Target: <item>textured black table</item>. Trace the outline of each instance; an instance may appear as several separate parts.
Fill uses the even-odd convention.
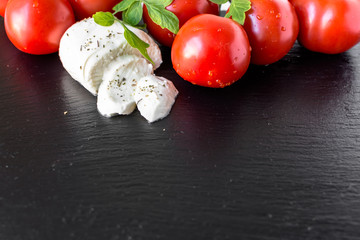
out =
[[[358,239],[360,235],[360,44],[344,54],[331,56],[312,53],[296,44],[291,52],[280,62],[264,67],[252,66],[243,78],[232,86],[224,89],[211,89],[193,86],[177,76],[171,66],[169,49],[163,49],[164,64],[156,73],[172,80],[180,92],[171,114],[164,120],[149,125],[137,111],[129,116],[108,119],[101,116],[96,110],[96,99],[69,76],[62,67],[57,55],[35,56],[25,54],[15,49],[7,39],[1,17],[0,29],[0,239],[12,240],[85,239],[151,239]]]

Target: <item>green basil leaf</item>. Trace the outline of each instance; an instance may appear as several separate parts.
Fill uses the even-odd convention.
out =
[[[98,12],[93,15],[94,21],[98,24],[102,26],[109,26],[113,25],[114,21],[115,21],[115,17],[109,12]]]
[[[162,27],[160,28],[165,28],[175,34],[179,31],[179,21],[176,15],[173,13],[165,9],[164,5],[160,2],[162,1],[156,3],[153,1],[146,0],[144,2],[147,8],[150,18],[158,25]]]
[[[164,6],[166,7],[170,5],[174,0],[158,0],[158,2],[159,2]]]
[[[119,12],[125,11],[127,9],[135,2],[140,0],[124,0],[122,1],[113,7],[114,13],[115,14]]]
[[[142,55],[153,64],[155,64],[154,63],[148,54],[147,49],[149,46],[150,45],[139,38],[139,37],[127,28],[125,24],[121,21],[119,21],[122,25],[124,29],[124,36],[127,41],[129,44],[131,46],[139,50]]]
[[[144,22],[143,24],[139,24],[135,26],[132,27],[134,27],[141,30],[146,30],[147,26]]]
[[[230,17],[234,20],[242,25],[243,25],[246,17],[246,12],[251,9],[251,2],[248,0],[233,0],[231,3],[229,10],[229,12],[224,16],[228,18]]]
[[[228,2],[228,0],[209,0],[212,2],[218,4],[223,4]]]
[[[136,1],[138,2],[134,2],[129,8],[124,11],[123,12],[122,16],[124,22],[129,24],[130,25],[135,26],[140,22],[142,18],[143,10],[141,3],[142,2]]]
[[[174,0],[141,0],[146,4],[152,4],[163,5],[161,6],[165,7],[171,4]]]

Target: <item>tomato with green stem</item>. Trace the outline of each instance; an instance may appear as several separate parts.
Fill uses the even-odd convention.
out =
[[[170,5],[167,6],[166,9],[173,13],[178,17],[179,21],[179,28],[188,20],[196,15],[208,13],[209,14],[219,15],[219,5],[212,2],[208,0],[173,0]],[[144,4],[143,19],[147,26],[147,29],[152,36],[161,44],[166,46],[171,47],[174,40],[176,34],[172,33],[168,29],[160,27],[160,26],[153,22],[149,15],[147,7]]]
[[[70,4],[67,0],[11,0],[8,3],[6,8],[4,22],[7,35],[11,42],[20,50],[27,53],[39,55],[53,53],[58,51],[60,39],[64,33],[75,21],[74,14]]]
[[[171,51],[171,57],[173,66],[177,73],[185,80],[197,85],[215,88],[222,88],[230,85],[237,81],[244,75],[248,68],[250,61],[251,48],[245,31],[241,25],[233,20],[226,18],[209,14],[202,14],[192,18],[185,23],[179,31],[174,40]]]
[[[322,53],[331,54],[336,54],[344,52],[356,45],[360,40],[360,0],[339,0],[335,1],[325,0],[290,0],[294,6],[300,22],[300,30],[298,39],[299,43],[309,50]]]

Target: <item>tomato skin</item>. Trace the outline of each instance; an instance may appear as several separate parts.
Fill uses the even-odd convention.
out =
[[[69,28],[75,21],[74,14],[70,4],[67,0],[12,0],[8,2],[6,9],[4,21],[7,35],[11,42],[20,50],[24,52],[37,55],[54,53],[58,51],[60,39],[68,27]]]
[[[244,28],[247,34],[252,48],[251,59],[251,63],[259,65],[265,65],[273,63],[284,57],[290,50],[293,46],[297,38],[299,30],[299,25],[296,13],[294,7],[286,0],[251,0],[251,9],[246,13],[246,17],[244,25]]]
[[[245,31],[241,25],[230,19],[208,14],[202,14],[192,18],[184,24],[175,38],[171,51],[171,57],[173,66],[177,73],[185,80],[197,85],[215,88],[222,88],[230,85],[240,79],[247,70],[250,63],[251,48]]]
[[[179,21],[179,27],[183,26],[185,22],[196,15],[208,13],[209,14],[219,15],[219,7],[217,4],[213,3],[208,0],[174,0],[170,5],[165,8],[172,12],[178,17]],[[161,44],[166,46],[171,47],[175,37],[176,36],[167,29],[163,29],[158,25],[153,22],[149,16],[148,11],[144,4],[143,19],[147,26],[149,33]]]
[[[329,54],[338,54],[346,51],[355,45],[360,41],[360,0],[339,0],[335,1],[325,0],[290,0],[294,6],[298,16],[300,24],[300,30],[298,39],[299,43],[309,50]]]
[[[0,16],[4,16],[5,12],[6,5],[8,1],[9,0],[0,0]]]
[[[68,0],[72,6],[77,20],[80,20],[85,18],[92,17],[93,14],[99,11],[109,12],[113,12],[112,8],[117,4],[123,0]]]

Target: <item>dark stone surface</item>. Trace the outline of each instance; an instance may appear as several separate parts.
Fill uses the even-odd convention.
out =
[[[62,66],[57,55],[35,56],[19,52],[7,39],[1,18],[0,25],[0,239],[14,240],[83,239],[140,239],[359,239],[360,229],[360,44],[345,53],[331,56],[309,52],[297,44],[283,60],[269,66],[251,66],[245,76],[232,86],[224,89],[211,89],[194,86],[182,80],[171,67],[169,49],[163,49],[164,63],[156,73],[173,81],[180,93],[170,115],[161,121],[150,124],[136,112],[131,115],[108,119],[101,116],[96,110],[96,99],[69,76]]]

